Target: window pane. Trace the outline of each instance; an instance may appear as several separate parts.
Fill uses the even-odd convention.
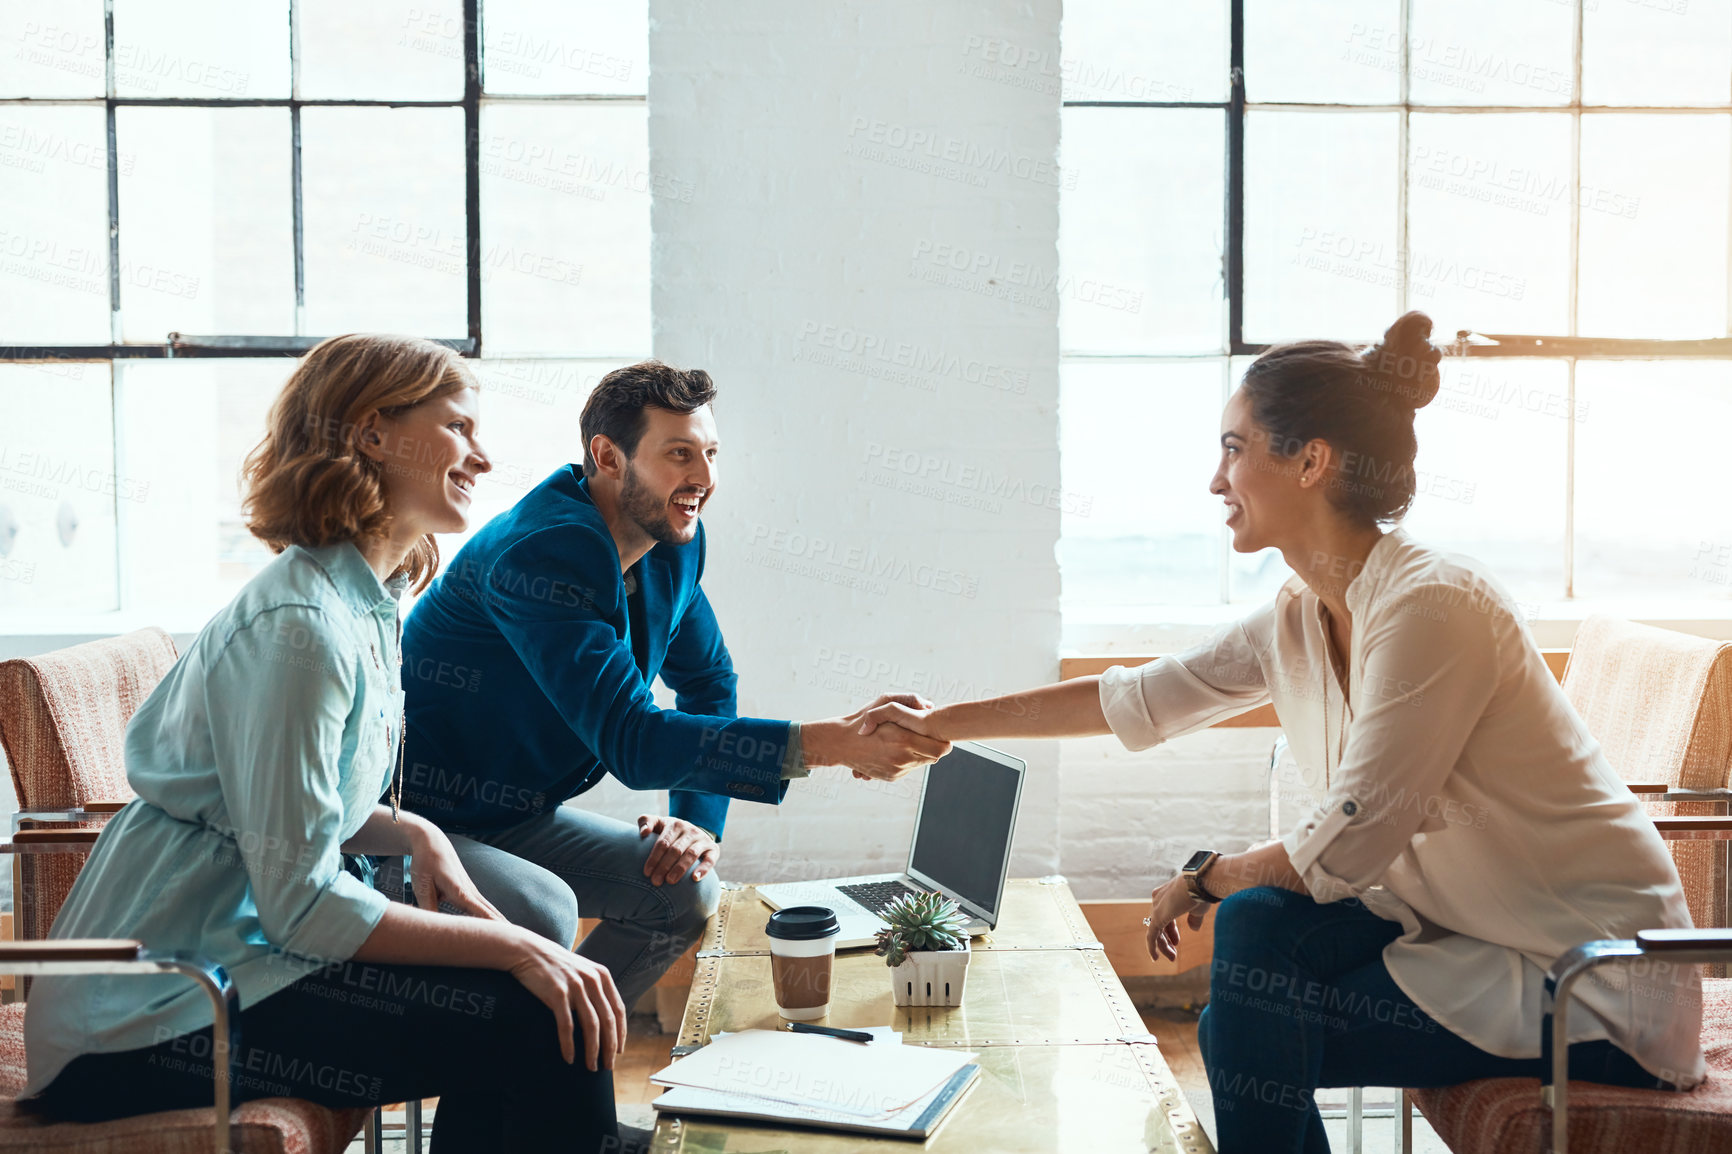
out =
[[[106,343],[110,336],[106,125],[102,107],[54,106],[32,107],[0,106],[0,156],[12,162],[3,172],[6,210],[0,217],[0,340],[22,343]]]
[[[318,336],[369,328],[448,338],[467,334],[463,116],[458,109],[363,109],[307,108],[302,116],[307,331]]]
[[[1400,0],[1245,0],[1245,81],[1248,100],[1259,102],[1347,103],[1394,103],[1399,100],[1400,42]]]
[[[1580,362],[1577,367],[1578,399],[1582,413],[1576,453],[1576,592],[1579,596],[1668,595],[1696,598],[1726,597],[1732,588],[1732,513],[1724,500],[1723,460],[1697,438],[1680,440],[1691,431],[1732,428],[1732,364],[1700,361],[1644,362]]]
[[[1404,526],[1423,544],[1467,554],[1485,563],[1519,600],[1533,604],[1561,599],[1565,591],[1564,558],[1565,494],[1569,425],[1582,417],[1570,408],[1567,367],[1563,362],[1480,358],[1445,359],[1439,393],[1417,416],[1416,496]]]
[[[1168,102],[1225,101],[1229,92],[1228,0],[1184,0],[1176,4],[1128,5],[1115,0],[1068,0],[1063,9],[1061,73],[1064,99]],[[1008,42],[981,37],[964,48],[970,62],[996,78],[1052,72],[1049,62],[1023,59]]]
[[[483,29],[485,40],[485,85],[488,92],[543,95],[564,94],[645,94],[647,90],[648,32],[647,0],[485,0]]]
[[[136,479],[149,498],[123,508],[127,519],[125,574],[128,607],[142,611],[202,619],[214,613],[274,556],[247,530],[241,517],[241,462],[264,436],[267,409],[292,371],[295,362],[285,359],[131,361],[122,366],[117,399],[121,441],[128,476]]]
[[[1717,336],[1726,334],[1728,135],[1732,124],[1725,115],[1642,115],[1600,114],[1581,118],[1582,190],[1579,332],[1594,336],[1680,338]]]
[[[1663,0],[1653,3],[1602,3],[1586,5],[1583,29],[1583,98],[1590,103],[1620,105],[1723,104],[1728,102],[1732,62],[1732,0]]]
[[[1229,600],[1234,603],[1257,605],[1267,603],[1292,574],[1279,550],[1271,548],[1247,555],[1232,550],[1229,543],[1227,547],[1227,562],[1229,586]],[[1245,371],[1256,358],[1248,356],[1237,356],[1230,359],[1230,390],[1235,389],[1242,383]],[[1224,540],[1230,542],[1230,533],[1223,532]]]
[[[1561,105],[1570,103],[1574,72],[1572,60],[1573,3],[1558,3],[1553,0],[1411,0],[1410,53],[1410,98],[1416,103],[1459,105]]]
[[[462,4],[454,0],[446,4],[411,5],[388,0],[297,0],[300,29],[300,96],[310,99],[351,98],[380,99],[457,100],[462,98],[464,78],[464,45]]]
[[[101,0],[12,0],[0,5],[0,44],[11,46],[0,69],[0,97],[102,97],[105,92],[104,6]]]
[[[1249,113],[1246,143],[1246,338],[1255,341],[1312,338],[1360,339],[1379,335],[1397,315],[1403,263],[1397,239],[1398,113],[1264,112]]]
[[[289,17],[287,0],[114,0],[115,60],[116,90],[119,96],[230,98],[284,97],[289,94]]]
[[[127,340],[162,341],[170,331],[198,334],[291,334],[294,330],[293,264],[289,115],[285,108],[212,109],[124,107],[117,109],[117,141],[129,160],[120,174],[122,317]]]
[[[1083,351],[1140,353],[1213,351],[1223,347],[1225,335],[1222,280],[1224,171],[1224,114],[1213,111],[1100,108],[1070,108],[1063,111],[1064,171],[1077,173],[1076,186],[1061,194],[1061,334],[1064,347]]]
[[[1061,368],[1061,461],[1065,494],[1060,553],[1064,608],[1069,611],[1219,603],[1221,594],[1221,560],[1224,552],[1223,505],[1206,490],[1218,462],[1224,364],[1218,359],[1152,364],[1064,364]]]
[[[529,104],[494,104],[483,109],[481,142],[484,330],[490,352],[619,355],[647,353],[650,347],[649,276],[651,182],[648,165],[647,112],[644,104]]]
[[[1232,551],[1229,546],[1228,563],[1230,586],[1230,602],[1258,605],[1271,601],[1278,590],[1293,574],[1278,549],[1268,548],[1249,554]]]
[[[149,496],[134,477],[115,475],[109,373],[106,364],[66,363],[51,365],[0,365],[0,489],[0,609],[106,611],[116,608],[115,501],[142,502]]]
[[[1572,176],[1568,114],[1414,114],[1409,124],[1409,304],[1431,314],[1441,335],[1469,327],[1484,332],[1567,333]]]

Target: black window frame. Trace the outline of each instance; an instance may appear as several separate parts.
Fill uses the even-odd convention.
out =
[[[1060,363],[1221,360],[1258,355],[1273,345],[1244,339],[1245,257],[1245,128],[1248,111],[1388,111],[1400,114],[1397,223],[1399,252],[1408,250],[1409,118],[1412,113],[1477,114],[1554,112],[1572,117],[1571,189],[1579,189],[1581,171],[1580,127],[1583,115],[1627,113],[1691,115],[1732,112],[1732,105],[1666,105],[1660,106],[1584,104],[1582,96],[1584,0],[1572,0],[1571,91],[1568,103],[1545,105],[1459,105],[1415,104],[1409,96],[1413,42],[1410,33],[1412,0],[1399,0],[1399,97],[1396,103],[1254,102],[1247,99],[1245,77],[1245,0],[1229,0],[1229,90],[1221,101],[1098,100],[1061,98],[1061,108],[1212,109],[1225,113],[1225,170],[1223,284],[1228,316],[1225,348],[1185,353],[1097,353],[1065,347],[1061,330]],[[1579,195],[1571,195],[1568,334],[1506,334],[1465,330],[1438,337],[1452,355],[1477,358],[1540,358],[1562,361],[1567,369],[1568,404],[1573,412],[1577,403],[1577,363],[1586,360],[1732,360],[1732,335],[1700,339],[1619,338],[1576,336],[1579,291],[1581,203]],[[1575,494],[1577,426],[1569,421],[1566,436],[1566,507],[1564,531],[1564,600],[1576,600]],[[1399,312],[1410,308],[1408,277],[1399,280]],[[1335,334],[1346,339],[1374,340],[1378,334]],[[1732,302],[1732,277],[1726,289]]]
[[[1579,125],[1582,114],[1635,113],[1692,115],[1732,111],[1732,107],[1693,105],[1637,106],[1584,104],[1581,96],[1584,1],[1574,0],[1571,57],[1573,76],[1570,102],[1550,105],[1445,105],[1412,103],[1408,92],[1412,63],[1410,20],[1412,0],[1400,0],[1400,97],[1395,103],[1255,102],[1247,100],[1245,80],[1245,0],[1229,0],[1229,93],[1222,101],[1062,100],[1063,108],[1196,109],[1222,111],[1226,117],[1223,287],[1228,309],[1228,337],[1225,349],[1185,354],[1148,354],[1150,358],[1243,356],[1260,354],[1272,345],[1244,339],[1245,129],[1247,112],[1261,110],[1324,111],[1393,111],[1401,115],[1398,224],[1400,250],[1407,248],[1407,208],[1404,194],[1408,183],[1407,122],[1410,113],[1475,114],[1525,112],[1568,113],[1573,118],[1572,188],[1580,183]],[[1464,330],[1456,335],[1455,355],[1484,357],[1604,358],[1611,359],[1732,358],[1732,336],[1692,340],[1590,337],[1562,334],[1486,334]],[[1581,205],[1572,197],[1570,276],[1570,328],[1575,329]],[[1064,349],[1060,355],[1071,360],[1138,357],[1142,354],[1100,354]],[[1406,308],[1407,286],[1403,277],[1400,296]]]
[[[67,361],[108,362],[140,359],[298,357],[325,337],[300,335],[195,335],[172,332],[162,342],[122,341],[117,320],[121,315],[122,271],[120,259],[121,214],[116,109],[122,107],[287,108],[290,118],[294,307],[298,331],[305,308],[305,256],[300,112],[306,107],[462,109],[464,117],[464,161],[466,336],[432,335],[428,337],[469,357],[483,356],[480,190],[480,124],[482,103],[644,103],[644,95],[484,93],[485,55],[482,0],[462,0],[464,85],[461,98],[440,100],[338,98],[304,99],[299,96],[299,0],[286,0],[289,26],[290,90],[288,97],[125,97],[116,95],[113,2],[104,3],[105,96],[101,97],[0,97],[0,106],[103,106],[106,124],[110,343],[102,344],[0,345],[0,363],[33,363]],[[572,353],[571,359],[592,359],[592,354]]]

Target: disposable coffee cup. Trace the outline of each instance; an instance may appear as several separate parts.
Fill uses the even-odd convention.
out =
[[[771,915],[766,930],[769,939],[775,999],[783,1018],[805,1021],[822,1017],[828,1012],[836,941],[840,928],[834,910],[819,906],[799,906],[778,910]]]

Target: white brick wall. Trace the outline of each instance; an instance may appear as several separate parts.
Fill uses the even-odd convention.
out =
[[[1002,40],[1058,57],[1059,0],[938,5],[922,0],[651,0],[651,168],[693,190],[689,197],[654,202],[653,304],[657,355],[715,375],[726,472],[706,519],[712,548],[706,581],[742,676],[742,710],[763,715],[811,717],[844,712],[883,688],[914,687],[946,701],[1049,682],[1058,672],[1058,512],[1043,502],[1058,482],[1057,310],[1037,286],[1057,268],[1058,97],[975,74],[982,41]],[[1012,869],[1021,875],[1063,870],[1084,897],[1136,897],[1200,843],[1247,842],[1266,826],[1262,769],[1270,735],[1244,730],[1202,735],[1132,758],[1109,740],[1018,748],[1031,764]],[[900,867],[918,784],[868,788],[834,773],[795,789],[781,809],[736,804],[722,872],[739,879]],[[923,565],[949,571],[928,581]]]
[[[1144,898],[1155,882],[1167,880],[1196,849],[1239,850],[1268,837],[1268,754],[1279,730],[1232,728],[1201,731],[1140,753],[1129,753],[1112,737],[1066,742],[1060,766],[1063,802],[1059,825],[1061,867],[1080,899]]]
[[[692,185],[690,200],[659,196],[653,207],[655,350],[664,360],[705,367],[717,378],[725,473],[706,519],[711,549],[705,585],[721,616],[742,680],[743,712],[809,718],[846,712],[883,687],[915,687],[947,699],[1044,682],[1056,675],[1059,634],[1056,509],[1042,503],[1057,484],[1057,313],[1043,300],[1018,304],[1016,282],[1057,266],[1057,100],[964,75],[970,37],[999,36],[1057,51],[1059,0],[942,5],[916,0],[860,2],[651,0],[650,145],[653,171]],[[869,789],[834,775],[796,789],[781,808],[735,805],[724,873],[739,877],[900,866],[918,782]],[[1054,744],[1023,746],[1030,768],[1014,870],[1035,875],[1059,868],[1060,781]]]

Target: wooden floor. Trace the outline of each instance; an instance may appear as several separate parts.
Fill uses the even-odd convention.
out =
[[[650,1075],[666,1067],[670,1061],[670,1051],[675,1039],[672,1034],[650,1033],[646,1032],[628,1034],[627,1050],[615,1068],[615,1101],[621,1106],[636,1104],[646,1105],[663,1090],[649,1082]]]

